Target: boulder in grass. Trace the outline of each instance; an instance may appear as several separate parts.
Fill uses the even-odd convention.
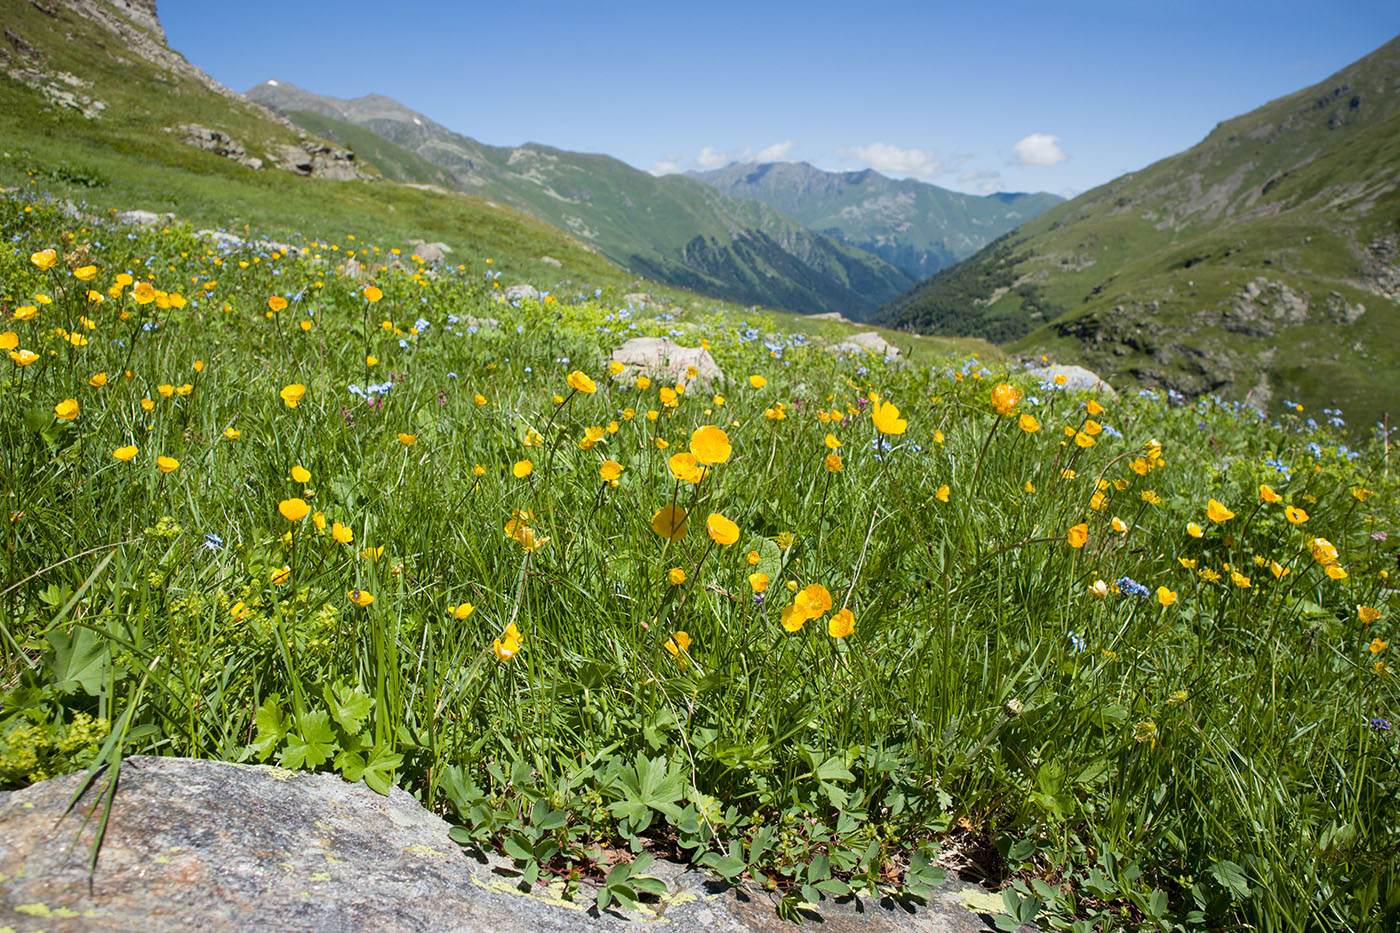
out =
[[[139,226],[153,226],[174,218],[173,214],[160,215],[153,212],[141,209],[134,209],[117,213],[115,219],[119,222]]]
[[[504,292],[506,300],[510,301],[526,299],[538,301],[540,297],[540,293],[534,286],[527,284],[520,284],[507,287]]]
[[[669,383],[686,383],[706,391],[725,380],[725,376],[707,349],[700,347],[685,347],[661,337],[640,337],[631,339],[613,351],[612,362],[622,363],[623,369],[614,378],[622,382],[633,382],[639,376],[644,375],[654,380]],[[687,383],[689,367],[696,368],[696,377]]]
[[[1113,387],[1094,372],[1078,365],[1051,364],[1051,365],[1030,369],[1026,372],[1029,376],[1067,391],[1087,391],[1103,395],[1110,399],[1115,399],[1117,395]],[[1056,384],[1056,379],[1060,376],[1066,377],[1063,385]]]
[[[903,360],[903,355],[900,349],[887,341],[875,331],[867,331],[851,335],[836,343],[828,346],[828,352],[842,354],[870,355],[887,360]]]
[[[83,776],[75,773],[0,796],[0,930],[93,931],[416,931],[487,931],[499,933],[642,930],[661,920],[674,933],[791,929],[777,914],[780,894],[748,885],[720,890],[705,871],[663,859],[644,871],[663,887],[632,910],[614,904],[601,912],[593,907],[594,889],[586,882],[572,900],[564,898],[564,883],[521,885],[519,869],[495,854],[470,855],[451,841],[448,824],[396,786],[386,797],[336,776],[192,759],[135,757],[123,761],[102,847],[89,881],[87,858],[103,802],[99,786],[90,787],[69,811],[68,805]],[[878,933],[969,932],[987,929],[974,911],[996,912],[1002,900],[971,883],[949,879],[925,905],[854,898],[820,903],[822,929]]]
[[[416,255],[425,263],[434,263],[444,261],[447,255],[452,252],[451,247],[444,243],[438,242],[429,243],[421,240],[410,241],[412,248],[412,255]]]

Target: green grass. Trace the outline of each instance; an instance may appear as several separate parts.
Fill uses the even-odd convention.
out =
[[[1398,919],[1396,733],[1371,722],[1397,716],[1391,642],[1397,483],[1378,444],[1348,455],[1338,429],[1289,417],[1274,425],[1237,406],[1129,397],[1099,413],[1052,386],[1027,385],[1002,359],[938,358],[925,342],[909,367],[831,357],[817,339],[850,328],[717,305],[622,312],[614,283],[516,307],[501,302],[483,261],[425,276],[384,269],[373,279],[383,298],[336,274],[323,240],[281,256],[250,247],[221,255],[182,229],[136,231],[76,225],[40,201],[0,199],[4,331],[38,360],[4,370],[0,441],[7,520],[0,529],[0,783],[10,786],[133,753],[199,756],[334,771],[383,791],[394,782],[451,819],[458,842],[508,853],[525,884],[561,876],[575,896],[628,904],[655,887],[628,852],[693,860],[724,879],[768,880],[793,918],[849,891],[926,897],[945,860],[976,852],[1016,915],[1058,929],[1389,929]],[[672,333],[708,343],[730,380],[705,392],[609,376],[609,351],[628,335]],[[723,429],[732,448],[697,485],[670,463],[705,425]],[[108,293],[123,270],[190,299],[182,309],[138,303],[135,285]],[[989,390],[1004,378],[1027,392],[1009,418],[993,415]],[[684,538],[662,539],[653,517],[672,504],[689,514]],[[1314,537],[1334,542],[1345,578],[1331,580],[1309,550]],[[44,272],[29,256],[51,246],[66,255]],[[354,248],[382,253],[393,240],[365,234]],[[80,288],[69,266],[95,264],[94,282]],[[1219,524],[1206,517],[1210,498],[1236,513]],[[852,612],[853,632],[831,628],[840,608]],[[606,459],[622,467],[615,487],[600,475]],[[1306,524],[1289,523],[1284,505],[1306,509]]]

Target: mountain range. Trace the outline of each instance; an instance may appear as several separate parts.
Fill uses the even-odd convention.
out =
[[[245,96],[275,109],[305,129],[348,143],[367,130],[380,138],[374,161],[392,178],[446,186],[505,203],[557,226],[635,274],[730,300],[807,312],[836,312],[858,321],[914,284],[916,279],[888,262],[808,228],[766,204],[726,196],[698,180],[678,175],[655,177],[606,155],[575,153],[531,142],[517,147],[490,146],[453,131],[389,98],[374,94],[348,101],[315,94],[274,78],[249,90]],[[387,143],[403,151],[390,153]]]
[[[1312,407],[1345,403],[1351,415],[1371,421],[1400,403],[1400,38],[1319,83],[1219,124],[1200,144],[1054,207],[880,309],[875,322],[923,333],[983,336],[1024,354],[1078,359],[1112,381],[1174,389],[1189,395],[1216,392],[1267,408],[1286,400]]]
[[[969,256],[1004,233],[1037,216],[1065,199],[1055,194],[1004,192],[981,196],[960,193],[913,179],[891,179],[873,170],[829,173],[804,162],[733,163],[723,168],[690,174],[728,195],[764,202],[811,228],[873,254],[921,280]]]

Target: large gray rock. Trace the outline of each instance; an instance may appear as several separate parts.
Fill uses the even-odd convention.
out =
[[[677,933],[754,930],[791,931],[792,925],[776,917],[776,895],[754,888],[723,889],[683,865],[658,861],[647,873],[665,882],[667,891],[637,912],[594,911],[586,884],[576,902],[563,900],[561,887],[521,889],[506,859],[472,859],[448,838],[448,825],[397,787],[386,797],[332,775],[184,759],[137,757],[124,761],[100,857],[89,885],[86,862],[96,819],[81,828],[86,815],[102,801],[92,788],[64,815],[79,775],[51,779],[14,793],[0,793],[0,929],[62,931],[292,930],[303,931],[617,931],[660,920]],[[987,929],[978,916],[998,913],[1001,898],[967,882],[949,881],[926,907],[855,899],[819,905],[823,931],[939,931],[965,933]]]
[[[134,209],[117,213],[115,217],[117,222],[139,226],[153,226],[161,223],[166,219],[173,219],[174,214],[160,215],[153,212],[141,209]]]
[[[336,149],[308,139],[297,146],[283,144],[272,148],[271,154],[281,167],[300,175],[309,176],[335,181],[367,180],[373,176],[359,167],[354,151]]]
[[[524,299],[535,300],[539,300],[540,296],[539,292],[534,286],[527,284],[518,284],[507,287],[504,292],[505,298],[512,301]]]
[[[412,255],[416,255],[426,263],[434,263],[443,261],[452,250],[447,244],[439,242],[430,243],[420,240],[412,240]]]
[[[176,129],[185,143],[226,158],[255,169],[262,168],[262,159],[250,158],[242,142],[226,133],[197,124],[180,124]]]
[[[1057,377],[1064,376],[1066,381],[1058,387],[1070,391],[1088,391],[1104,395],[1112,400],[1118,396],[1112,386],[1092,371],[1077,365],[1068,365],[1052,364],[1047,366],[1029,369],[1027,374],[1041,381],[1056,384]]]
[[[828,346],[828,352],[849,355],[871,355],[887,360],[903,360],[901,349],[887,341],[875,331],[867,331],[848,336],[839,342]]]
[[[614,378],[622,382],[632,382],[641,374],[655,380],[670,382],[687,382],[689,368],[693,366],[697,372],[695,378],[688,383],[706,392],[717,383],[723,383],[725,376],[707,349],[700,347],[684,347],[660,337],[640,337],[631,339],[613,351],[612,360],[623,364],[623,369]]]

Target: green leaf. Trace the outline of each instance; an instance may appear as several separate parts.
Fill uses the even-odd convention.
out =
[[[288,726],[280,708],[281,697],[275,693],[267,697],[256,713],[255,720],[257,735],[256,739],[249,747],[257,754],[259,762],[266,761],[286,737]]]
[[[393,752],[387,744],[376,744],[365,766],[363,779],[368,786],[378,794],[386,796],[393,785],[393,774],[402,765],[403,755]]]
[[[57,630],[48,633],[46,637],[53,650],[44,657],[44,664],[50,671],[55,687],[66,693],[71,693],[80,688],[89,695],[95,696],[101,691],[107,666],[107,651],[102,639],[91,629],[79,626],[68,633]]]
[[[1222,860],[1215,863],[1210,870],[1211,875],[1236,899],[1242,899],[1250,897],[1252,892],[1242,867],[1233,861]]]
[[[743,859],[731,855],[727,856],[720,856],[716,853],[711,852],[706,854],[701,860],[702,864],[712,869],[726,879],[731,879],[739,877],[748,865]]]
[[[329,715],[324,709],[302,714],[297,721],[297,732],[287,736],[286,747],[280,757],[281,766],[294,770],[305,768],[316,769],[329,760],[335,747],[335,737],[329,721]]]
[[[338,685],[333,688],[328,684],[323,691],[324,698],[331,715],[348,736],[360,732],[373,706],[371,698],[358,689],[342,685]]]

